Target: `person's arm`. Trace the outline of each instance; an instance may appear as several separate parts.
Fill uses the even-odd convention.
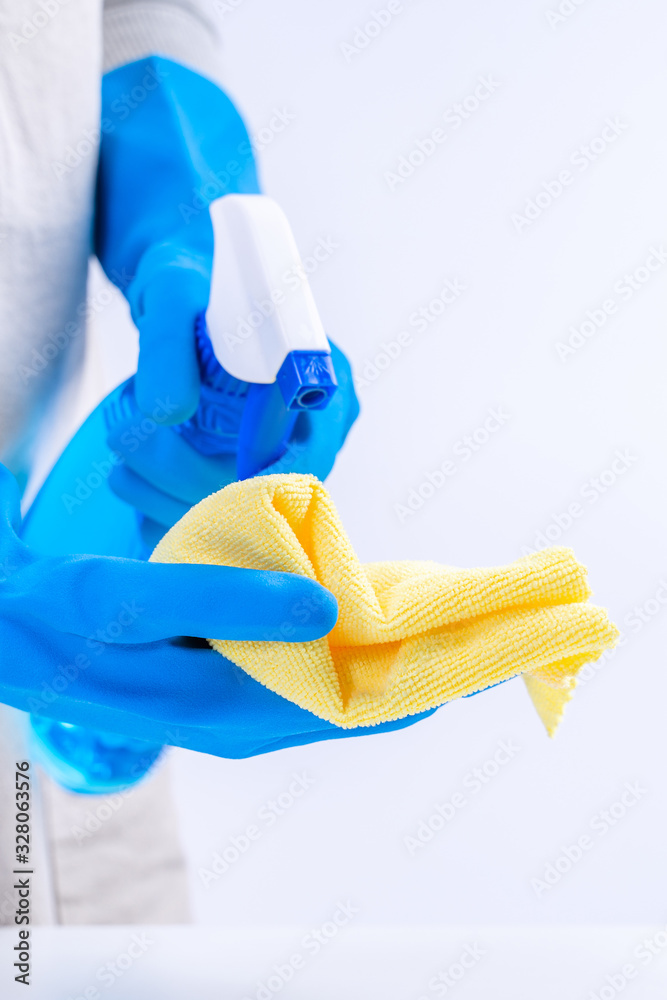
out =
[[[105,0],[103,19],[103,72],[108,72],[151,55],[163,55],[215,81],[220,80],[222,43],[215,20],[211,15],[213,5],[191,0]]]
[[[260,191],[252,142],[240,113],[216,81],[222,61],[216,29],[202,6],[191,2],[167,3],[153,1],[108,0],[105,9],[105,72],[102,84],[102,134],[96,210],[95,250],[106,273],[126,294],[139,335],[140,353],[134,392],[140,410],[149,415],[161,397],[171,401],[169,424],[179,424],[193,415],[199,401],[200,379],[194,336],[195,319],[208,303],[214,236],[209,213],[209,202],[231,193],[256,194]],[[113,473],[110,484],[116,494],[160,525],[168,527],[194,504],[235,477],[228,456],[198,456],[169,428],[128,457],[123,453],[123,426],[117,426],[108,444],[126,458],[126,465]],[[325,479],[359,411],[349,362],[338,348],[332,354],[339,388],[327,410],[300,414],[286,455],[270,471],[311,473]]]

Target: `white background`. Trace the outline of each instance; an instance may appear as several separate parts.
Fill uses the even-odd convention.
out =
[[[624,997],[645,1000],[662,1000],[667,979],[659,956],[651,957],[643,943],[654,939],[653,926],[553,927],[547,934],[534,927],[471,926],[447,927],[348,927],[315,954],[303,947],[305,926],[252,929],[204,927],[138,927],[37,928],[33,931],[32,942],[38,956],[30,991],[31,1000],[83,1000],[86,990],[98,988],[98,996],[126,1000],[272,1000],[276,995],[289,1000],[433,1000],[441,995],[461,1000],[601,1000],[614,1000],[613,983]],[[272,977],[281,972],[294,954],[301,954],[304,963],[282,988]],[[14,945],[14,931],[0,929],[0,944]],[[9,989],[12,1000],[25,994],[12,982]],[[469,968],[461,973],[460,957],[467,951]],[[441,985],[439,993],[428,985],[431,978]]]
[[[607,607],[627,641],[577,692],[555,741],[548,739],[520,680],[443,708],[424,723],[394,734],[324,743],[245,761],[230,761],[174,750],[173,762],[196,919],[202,923],[319,925],[348,896],[360,907],[359,924],[665,924],[667,917],[665,846],[665,652],[667,614],[661,609],[637,629],[625,617],[654,597],[667,575],[665,397],[666,263],[625,303],[612,287],[667,241],[665,8],[654,0],[584,0],[561,24],[549,25],[543,2],[414,0],[349,63],[341,49],[375,8],[355,0],[316,5],[310,0],[242,0],[230,14],[218,13],[226,41],[226,81],[253,134],[268,124],[276,107],[296,117],[258,156],[264,189],[284,206],[304,257],[326,236],[340,245],[311,279],[327,333],[345,349],[359,373],[453,277],[465,283],[466,291],[373,382],[360,389],[362,412],[328,484],[362,560],[425,558],[465,567],[509,563],[575,501],[583,512],[559,537],[588,567],[596,602]],[[307,772],[315,783],[233,867],[207,889],[196,873],[253,821],[262,805],[286,789],[294,772]],[[504,740],[513,740],[521,751],[413,858],[403,842]],[[511,417],[423,508],[402,523],[393,509],[501,404]],[[500,86],[458,130],[444,123],[448,139],[393,192],[384,176],[489,74]],[[120,376],[132,363],[116,346],[134,337],[117,304],[99,318],[103,352],[117,352],[107,373]],[[530,881],[586,832],[595,845],[554,887],[538,896]],[[565,362],[554,346],[611,296],[619,310]],[[575,180],[521,233],[511,219],[566,167]],[[619,797],[630,780],[646,792],[605,836],[592,830],[590,821]],[[622,134],[583,172],[569,161],[577,149],[602,133],[607,117],[624,123]],[[581,495],[586,483],[610,467],[617,449],[628,449],[635,461],[594,504]]]

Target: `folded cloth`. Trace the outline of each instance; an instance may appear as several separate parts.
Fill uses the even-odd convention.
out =
[[[210,640],[210,645],[266,687],[307,710],[343,728],[373,725],[423,712],[522,674],[533,702],[550,735],[554,733],[574,689],[577,671],[614,645],[619,634],[604,609],[586,603],[590,593],[585,571],[568,548],[554,547],[520,559],[506,567],[465,569],[414,560],[360,564],[327,489],[312,475],[278,474],[233,483],[197,504],[166,534],[151,556],[153,561],[221,564],[247,568],[293,572],[318,581],[336,596],[340,610],[337,624],[325,639],[304,643],[285,642],[294,624],[287,620],[272,642]],[[293,622],[301,621],[311,612],[303,602],[293,608]]]

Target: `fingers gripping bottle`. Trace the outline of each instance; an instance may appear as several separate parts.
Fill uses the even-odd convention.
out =
[[[210,211],[215,235],[210,300],[206,311],[196,318],[195,330],[201,385],[199,408],[188,421],[171,429],[204,455],[235,455],[238,479],[249,478],[279,459],[285,453],[299,411],[325,409],[337,388],[329,347],[288,221],[279,206],[267,196],[230,194],[210,204]],[[62,454],[35,499],[24,521],[23,538],[36,550],[47,556],[81,552],[146,559],[161,535],[152,521],[148,531],[142,515],[113,494],[103,474],[98,474],[99,485],[81,503],[65,504],[63,498],[76,496],[76,485],[89,470],[109,466],[108,431],[117,421],[135,414],[140,419],[131,379],[113,391],[86,420]],[[106,733],[98,733],[39,714],[32,717],[34,755],[61,785],[78,792],[106,793],[131,786],[150,770],[162,748]],[[301,276],[297,289],[287,287],[284,278],[287,273]],[[57,716],[57,701],[48,709]]]

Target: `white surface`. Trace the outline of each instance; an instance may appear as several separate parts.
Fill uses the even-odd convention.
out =
[[[664,100],[667,77],[664,49],[667,10],[656,1],[588,0],[556,27],[547,22],[548,5],[522,0],[449,4],[434,0],[404,3],[402,14],[348,62],[341,48],[370,17],[370,5],[350,0],[322,7],[305,0],[245,0],[222,13],[229,87],[247,116],[251,133],[263,136],[277,108],[294,117],[259,150],[265,190],[285,208],[304,259],[325,239],[339,244],[310,277],[326,330],[349,354],[367,384],[359,389],[364,411],[330,480],[330,488],[362,559],[423,558],[469,566],[509,563],[551,525],[551,539],[571,546],[588,566],[595,594],[627,635],[626,643],[579,689],[556,741],[547,740],[520,680],[442,709],[434,717],[402,733],[321,744],[237,763],[179,751],[174,760],[196,917],[201,923],[292,924],[322,920],[330,901],[347,894],[360,904],[359,924],[490,923],[646,923],[666,921],[664,734],[666,613],[655,596],[667,574],[665,404],[665,266],[625,301],[613,285],[667,241]],[[403,843],[440,803],[464,786],[468,772],[492,756],[500,739],[513,740],[521,749],[414,858]],[[262,819],[262,838],[207,889],[197,875],[289,785],[293,773],[307,772],[315,783],[271,824]],[[429,133],[440,126],[448,136],[427,161],[392,192],[385,176]],[[511,218],[566,168],[574,179],[531,226],[518,233]],[[457,473],[413,515],[401,521],[394,510],[448,457]],[[565,362],[555,346],[612,296],[619,309]],[[593,845],[552,888],[539,894],[530,883],[584,834]],[[621,797],[628,781],[647,790],[604,835],[597,815]],[[608,117],[627,126],[584,171],[577,149],[602,134]],[[444,114],[475,91],[482,76],[493,91],[458,129]],[[450,305],[422,333],[409,325],[409,317],[445,289]],[[405,330],[413,339],[373,382],[367,364]],[[618,448],[637,456],[602,495],[588,482],[610,468]],[[508,414],[468,460],[463,442],[500,406]],[[537,981],[542,998],[560,967],[561,951]],[[581,513],[561,532],[554,521],[573,503]],[[593,978],[556,996],[582,996],[600,980]],[[517,976],[508,997],[533,996]],[[422,968],[404,997],[424,992]],[[647,602],[644,623],[631,610]]]
[[[464,1000],[575,1000],[611,1000],[619,994],[649,1000],[663,996],[667,984],[666,931],[662,926],[515,928],[484,926],[379,928],[346,926],[318,946],[313,934],[324,920],[315,924],[269,929],[129,927],[38,930],[32,938],[34,961],[30,1000],[97,1000],[110,995],[116,1000],[270,1000],[277,995],[296,1000],[425,1000],[451,995]],[[1,931],[0,940],[2,997],[12,998],[26,996],[24,987],[12,982],[7,957],[14,943],[13,931]]]

